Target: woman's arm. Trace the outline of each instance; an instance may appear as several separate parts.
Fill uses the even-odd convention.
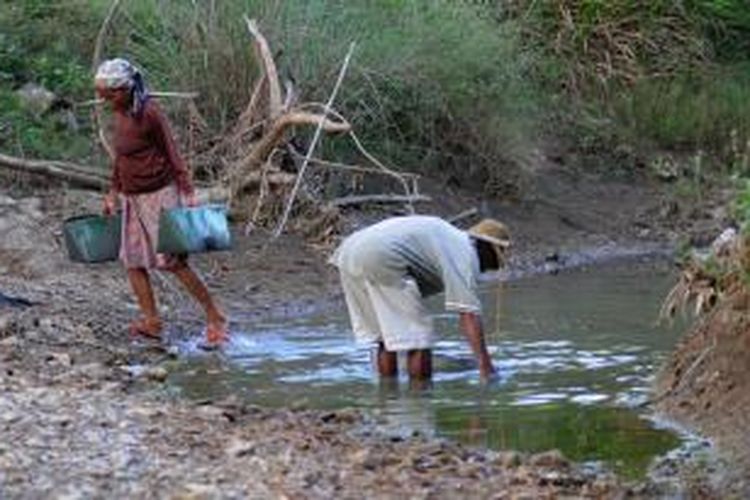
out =
[[[119,193],[121,192],[121,184],[120,175],[118,167],[117,156],[112,161],[113,165],[109,192],[105,195],[104,202],[103,211],[105,215],[110,215],[116,211],[116,205]]]

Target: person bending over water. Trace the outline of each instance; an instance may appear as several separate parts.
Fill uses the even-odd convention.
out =
[[[480,376],[486,380],[494,375],[495,369],[486,347],[480,313],[481,307],[477,292],[479,273],[496,270],[505,265],[510,242],[509,233],[505,225],[493,219],[486,219],[464,232],[438,217],[416,215],[391,218],[356,232],[345,239],[332,255],[329,262],[338,268],[353,331],[357,341],[376,345],[377,368],[381,377],[397,376],[397,352],[407,352],[407,369],[412,380],[430,380],[432,373],[433,326],[423,298],[445,291],[445,310],[459,312],[459,324],[478,362]]]

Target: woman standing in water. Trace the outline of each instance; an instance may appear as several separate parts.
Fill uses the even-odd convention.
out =
[[[188,170],[178,151],[166,118],[156,103],[150,99],[141,74],[134,66],[124,59],[114,59],[103,62],[99,67],[95,77],[96,90],[99,96],[109,102],[114,114],[114,162],[111,189],[105,198],[104,213],[112,213],[119,197],[122,209],[122,239],[120,258],[126,267],[128,278],[141,310],[142,317],[132,322],[129,328],[131,334],[159,338],[163,327],[157,308],[149,275],[150,268],[171,271],[205,310],[207,320],[206,339],[209,345],[218,345],[227,339],[226,318],[217,306],[205,285],[189,265],[186,256],[156,253],[160,212],[182,204],[195,205],[193,187]]]

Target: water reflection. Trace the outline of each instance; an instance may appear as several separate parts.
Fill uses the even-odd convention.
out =
[[[440,338],[434,352],[435,375],[433,387],[409,388],[406,378],[379,383],[372,370],[370,353],[354,344],[344,311],[334,317],[309,318],[282,325],[266,325],[246,335],[236,335],[222,355],[197,353],[191,343],[178,345],[185,355],[170,380],[188,396],[200,398],[236,394],[263,405],[300,405],[323,408],[350,406],[367,408],[395,432],[436,434],[476,445],[534,451],[558,448],[572,459],[603,461],[629,476],[642,473],[651,458],[678,445],[678,438],[638,413],[638,404],[645,399],[654,370],[674,343],[679,332],[657,328],[653,325],[661,298],[671,282],[667,270],[653,267],[623,268],[615,267],[538,277],[486,288],[483,295],[490,349],[499,369],[499,380],[488,386],[480,385],[473,357],[457,330],[455,318],[433,309]]]

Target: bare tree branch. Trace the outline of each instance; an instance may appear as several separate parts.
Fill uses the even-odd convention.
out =
[[[250,19],[245,15],[244,17],[248,30],[255,40],[258,53],[260,59],[263,63],[264,71],[267,78],[269,89],[269,118],[272,120],[276,119],[282,112],[282,100],[278,72],[271,52],[267,41],[258,28],[256,20]]]
[[[269,131],[265,133],[258,143],[254,145],[251,152],[239,165],[232,177],[240,180],[248,175],[251,170],[262,164],[270,153],[278,144],[289,127],[296,125],[316,125],[326,132],[334,133],[350,131],[351,127],[348,122],[337,122],[329,119],[322,115],[302,112],[291,112],[283,115],[275,122]]]

